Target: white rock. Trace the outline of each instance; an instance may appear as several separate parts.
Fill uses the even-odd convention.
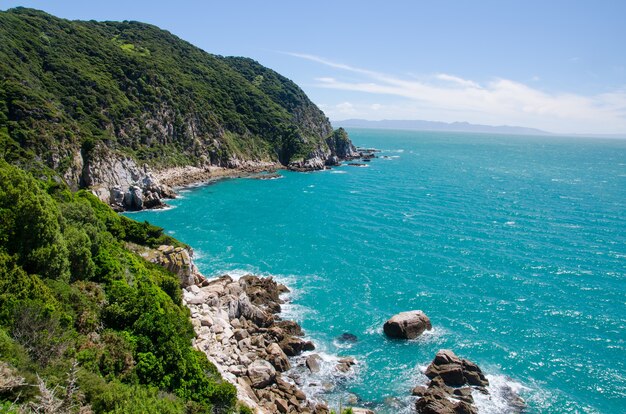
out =
[[[276,371],[272,365],[268,362],[264,360],[258,359],[250,364],[247,371],[249,377],[251,381],[252,387],[257,388],[262,388],[274,382]]]

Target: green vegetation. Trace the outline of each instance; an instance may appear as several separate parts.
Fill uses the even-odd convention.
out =
[[[33,9],[16,8],[0,13],[0,149],[6,160],[26,165],[38,160],[64,176],[83,167],[76,160],[78,153],[87,162],[97,146],[133,157],[136,161],[158,167],[206,163],[227,166],[233,158],[280,161],[286,165],[291,160],[304,157],[317,148],[328,148],[325,139],[333,132],[327,118],[294,83],[252,60],[243,58],[227,58],[209,54],[157,27],[132,21],[117,22],[67,21]]]
[[[293,82],[250,59],[215,57],[159,28],[136,22],[67,21],[33,9],[17,8],[0,13],[0,412],[81,412],[148,413],[249,413],[250,409],[237,403],[235,387],[224,381],[205,355],[192,348],[193,331],[176,276],[127,250],[128,244],[155,247],[161,244],[183,245],[154,226],[119,216],[90,193],[76,189],[88,187],[87,168],[105,155],[122,155],[153,167],[208,164],[230,167],[237,160],[291,161],[309,157],[312,152],[339,146],[347,137],[344,132],[333,133],[327,118]]]
[[[88,192],[71,193],[62,185],[54,186],[0,160],[0,378],[0,410],[42,410],[43,404],[57,404],[58,412],[77,412],[87,404],[95,412],[152,412],[169,413],[236,412],[236,390],[223,380],[204,354],[190,347],[194,332],[189,320],[188,310],[181,304],[181,293],[176,276],[158,266],[151,264],[124,248],[125,241],[153,247],[163,243],[180,244],[156,227],[117,215]]]

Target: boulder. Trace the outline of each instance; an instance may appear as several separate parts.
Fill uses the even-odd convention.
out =
[[[477,414],[478,412],[476,408],[470,404],[464,401],[455,402],[447,398],[442,398],[442,396],[434,394],[429,394],[417,400],[415,407],[418,414]]]
[[[422,397],[427,394],[427,387],[419,385],[412,389],[411,395],[413,396]]]
[[[432,326],[428,317],[421,310],[416,310],[414,311],[403,312],[394,316],[384,324],[383,329],[386,335],[392,338],[407,339],[413,339],[419,336],[426,330],[431,330]]]
[[[124,193],[119,185],[117,185],[110,189],[110,204],[114,205],[115,206],[123,207],[124,197]]]
[[[284,351],[286,355],[290,356],[294,356],[298,355],[304,351],[316,349],[311,341],[305,341],[299,338],[291,336],[286,336],[279,344],[280,348]]]
[[[450,364],[461,365],[463,361],[458,357],[450,350],[441,350],[437,352],[437,353],[432,363],[434,365],[441,365]]]
[[[317,354],[312,354],[306,358],[305,363],[306,367],[313,373],[316,373],[320,371],[320,365],[322,361],[322,358]]]
[[[250,364],[247,370],[247,373],[251,383],[252,387],[257,389],[266,387],[274,382],[276,375],[276,371],[274,367],[268,362],[264,360],[258,359]]]
[[[452,364],[436,365],[432,364],[428,366],[425,375],[430,378],[440,377],[446,385],[451,386],[459,386],[464,385],[466,381],[463,374],[463,370],[461,365]]]
[[[286,320],[281,320],[283,321],[278,321],[275,325],[280,328],[284,332],[282,333],[297,336],[303,336],[303,333],[302,329],[298,323],[294,321]]]
[[[269,361],[274,366],[277,371],[282,372],[288,371],[291,367],[288,358],[279,345],[275,343],[271,343],[266,349],[268,355]]]
[[[278,410],[278,412],[285,414],[288,413],[289,409],[289,405],[288,405],[287,401],[284,400],[280,398],[276,398],[274,401],[275,404]]]

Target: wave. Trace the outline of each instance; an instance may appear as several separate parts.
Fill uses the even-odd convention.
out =
[[[490,385],[487,388],[490,394],[484,394],[476,389],[471,393],[476,406],[480,414],[500,414],[521,412],[518,406],[513,404],[516,399],[516,396],[525,391],[529,391],[530,389],[515,381],[509,377],[502,375],[486,375]]]
[[[305,352],[299,356],[291,358],[292,368],[286,373],[287,377],[294,381],[305,394],[309,400],[316,401],[322,401],[328,404],[332,407],[337,406],[342,402],[345,404],[346,389],[348,384],[357,377],[362,365],[360,361],[353,358],[354,365],[345,372],[337,368],[341,364],[343,357],[325,351],[322,346],[316,350]],[[319,371],[313,372],[306,367],[306,358],[318,356]]]
[[[177,206],[167,205],[165,205],[165,206],[161,208],[149,209],[134,211],[124,211],[123,214],[126,215],[131,215],[139,213],[157,213],[172,210],[178,207]]]

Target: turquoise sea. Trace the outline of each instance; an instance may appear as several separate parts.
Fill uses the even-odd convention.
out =
[[[326,372],[307,392],[316,393],[333,383],[337,386],[329,395],[332,401],[346,400],[348,392],[359,397],[359,405],[369,405],[385,413],[406,412],[411,388],[426,380],[421,371],[441,348],[448,348],[480,365],[490,376],[492,397],[478,399],[481,412],[507,412],[504,395],[508,385],[520,391],[532,412],[626,413],[626,140],[609,140],[376,130],[349,130],[355,145],[380,148],[382,153],[366,167],[343,166],[329,171],[309,173],[281,172],[282,180],[235,179],[184,190],[168,210],[134,213],[130,217],[155,223],[195,249],[198,267],[207,275],[250,272],[275,276],[293,289],[292,303],[285,308],[286,317],[297,319],[329,362],[336,355],[354,355],[360,362],[355,376],[339,379]],[[421,309],[430,316],[434,330],[418,340],[401,342],[385,339],[381,326],[390,315],[409,309]],[[347,344],[335,339],[346,331],[359,337],[357,343]]]

